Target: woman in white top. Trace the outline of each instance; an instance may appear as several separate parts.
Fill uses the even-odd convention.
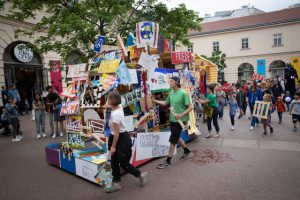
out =
[[[118,91],[114,91],[109,93],[107,102],[106,106],[112,108],[111,116],[109,124],[111,130],[111,134],[108,141],[108,148],[110,152],[111,158],[111,165],[112,169],[113,181],[112,187],[105,192],[113,192],[117,191],[121,189],[120,183],[121,179],[120,174],[120,166],[126,171],[131,174],[138,178],[140,182],[140,187],[142,187],[146,184],[148,173],[146,172],[141,173],[138,169],[129,163],[132,155],[132,142],[130,137],[126,130],[126,128],[123,109],[121,105],[121,96]]]

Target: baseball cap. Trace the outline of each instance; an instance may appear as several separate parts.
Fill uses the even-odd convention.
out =
[[[171,79],[175,81],[178,87],[180,87],[180,81],[179,77],[175,76],[174,76],[169,79]]]

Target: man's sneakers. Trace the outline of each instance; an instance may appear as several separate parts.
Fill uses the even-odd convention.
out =
[[[144,187],[147,183],[147,181],[149,173],[147,172],[142,172],[140,177],[139,180],[139,185],[140,187]]]
[[[164,161],[164,162],[160,164],[155,168],[159,169],[163,169],[167,168],[171,166],[171,163],[169,163],[166,161]]]
[[[12,142],[17,142],[21,141],[21,139],[17,137],[14,139],[12,139]]]
[[[112,193],[117,191],[121,189],[121,187],[120,183],[113,182],[111,187],[105,190],[107,194],[108,193]]]
[[[56,138],[56,134],[55,132],[52,136],[53,140],[54,139]]]
[[[184,154],[180,157],[180,161],[181,160],[187,159],[191,152],[192,151],[188,150],[187,151],[183,153]]]
[[[249,130],[251,131],[255,128],[253,126],[250,126]]]
[[[220,134],[218,133],[214,135],[213,138],[219,138],[220,136]]]
[[[43,137],[46,138],[48,136],[44,133],[43,132]]]
[[[234,131],[235,129],[234,125],[233,127],[232,125],[231,130]]]
[[[206,138],[211,138],[212,136],[213,135],[209,134],[204,137]]]
[[[41,135],[39,134],[37,134],[37,139],[40,139],[41,137]]]

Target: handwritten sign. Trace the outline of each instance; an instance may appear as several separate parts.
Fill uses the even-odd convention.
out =
[[[153,71],[157,66],[158,68],[158,60],[156,60],[160,57],[158,55],[158,57],[153,55],[149,55],[143,52],[142,52],[139,60],[138,63],[140,65],[148,70]]]
[[[67,77],[69,78],[80,77],[85,76],[85,74],[86,64],[82,63],[84,64],[69,65],[68,68],[68,72]]]
[[[138,84],[138,80],[137,73],[136,69],[128,69],[130,76],[132,85],[133,84]]]
[[[85,146],[85,141],[84,141],[82,136],[80,134],[71,132],[67,132],[67,139],[68,143],[72,148],[83,149]]]
[[[105,90],[106,90],[112,86],[116,82],[117,78],[116,79],[115,75],[111,75],[103,74],[99,83],[101,86],[102,84],[102,89]]]
[[[120,59],[117,59],[113,60],[106,60],[102,61],[98,70],[98,73],[115,73],[117,69],[118,68],[120,63]]]
[[[121,101],[122,107],[125,107],[137,101],[141,98],[141,91],[139,90],[134,90],[133,92],[127,93],[121,96],[123,97],[121,97],[122,103]]]
[[[264,75],[255,73],[252,75],[252,80],[258,80],[262,81],[264,79]]]
[[[187,63],[191,63],[193,61],[192,54],[191,52],[171,52],[171,56],[172,64],[178,64]]]
[[[150,89],[151,91],[158,90],[166,89],[170,89],[169,80],[171,77],[175,76],[179,76],[179,74],[177,70],[172,69],[168,69],[156,68],[154,71],[149,74],[150,82],[149,80]]]
[[[167,156],[169,153],[170,144],[169,142],[170,132],[149,132],[145,133],[139,133],[137,134],[136,145],[136,161],[141,160],[158,157]],[[175,149],[174,156],[176,153],[176,147]]]
[[[63,102],[62,101],[62,106],[60,114],[61,116],[70,115],[74,115],[78,113],[79,109],[79,101],[77,100],[73,100],[75,101]]]

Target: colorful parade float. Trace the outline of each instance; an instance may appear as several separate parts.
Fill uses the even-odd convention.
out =
[[[71,173],[108,188],[110,187],[111,173],[107,148],[107,138],[110,134],[108,123],[110,116],[110,110],[103,107],[106,103],[108,92],[118,90],[122,96],[122,106],[124,110],[127,130],[131,136],[133,144],[132,148],[133,154],[130,162],[135,166],[139,166],[150,161],[151,159],[168,155],[169,145],[168,141],[170,134],[168,118],[172,109],[160,107],[152,103],[152,94],[158,99],[165,99],[171,90],[168,81],[169,77],[176,76],[181,77],[182,88],[187,91],[191,99],[195,89],[203,86],[200,77],[204,75],[210,80],[215,78],[215,65],[207,65],[206,61],[201,62],[195,66],[198,61],[190,52],[172,52],[170,42],[159,35],[159,24],[147,21],[136,24],[136,40],[131,33],[127,39],[126,48],[120,35],[116,33],[118,49],[110,51],[101,51],[101,47],[105,40],[105,36],[100,35],[94,47],[95,57],[93,64],[89,65],[85,64],[69,65],[67,74],[68,86],[61,95],[64,99],[60,114],[66,117],[65,124],[67,138],[66,142],[50,144],[45,147],[47,161],[51,164]],[[187,142],[195,138],[200,134],[199,129],[196,125],[195,113],[190,111],[190,124],[185,126],[180,138]],[[182,69],[178,70],[176,65],[182,65]],[[205,72],[200,72],[203,67]]]

